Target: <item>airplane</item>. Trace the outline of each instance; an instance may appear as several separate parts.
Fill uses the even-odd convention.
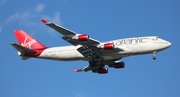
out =
[[[170,47],[171,43],[157,36],[152,36],[138,37],[128,38],[113,40],[105,42],[101,42],[97,40],[90,38],[88,34],[79,34],[73,31],[69,30],[54,23],[52,23],[46,20],[42,19],[42,23],[50,27],[63,35],[62,38],[63,39],[71,44],[71,46],[49,47],[48,47],[44,45],[22,30],[14,30],[14,33],[19,44],[13,43],[10,44],[18,51],[18,55],[22,57],[22,60],[26,60],[30,58],[36,58],[52,60],[66,61],[70,61],[81,60],[88,61],[89,63],[88,65],[80,69],[74,68],[75,73],[76,72],[83,72],[92,71],[93,73],[104,74],[108,73],[108,69],[107,66],[116,69],[125,67],[125,63],[119,60],[123,58],[131,56],[149,54],[153,54],[152,58],[155,60],[156,58],[156,53],[166,49]]]

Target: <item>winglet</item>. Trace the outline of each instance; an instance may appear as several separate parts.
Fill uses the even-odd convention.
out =
[[[46,20],[42,19],[41,21],[45,24],[49,24],[50,23]]]
[[[78,72],[78,69],[76,68],[72,69],[75,71],[73,72]]]

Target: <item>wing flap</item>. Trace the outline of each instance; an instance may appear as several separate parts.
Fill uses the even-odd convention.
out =
[[[88,56],[88,58],[93,57],[94,54],[100,54],[100,53],[97,47],[93,46],[83,45],[76,50],[79,51],[83,56],[87,58]]]
[[[80,44],[78,41],[71,38],[67,36],[63,36],[62,39],[63,39],[71,44],[76,46],[76,45]]]

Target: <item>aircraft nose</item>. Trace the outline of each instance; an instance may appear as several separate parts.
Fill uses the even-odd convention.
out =
[[[168,48],[172,45],[169,41],[162,39],[160,39],[158,40],[154,43],[158,45],[157,48],[158,49],[159,49],[163,50]]]
[[[167,48],[171,46],[172,44],[168,41],[165,40],[165,44]]]
[[[167,44],[169,48],[171,45],[171,43],[169,42]]]

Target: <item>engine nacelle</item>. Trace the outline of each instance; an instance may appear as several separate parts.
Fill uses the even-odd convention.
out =
[[[119,62],[115,63],[111,65],[109,65],[109,67],[118,68],[124,68],[125,67],[125,63],[123,62]]]
[[[114,44],[112,43],[107,43],[103,45],[99,48],[102,48],[106,50],[110,50],[114,48]]]
[[[103,67],[101,68],[100,68],[96,70],[92,70],[93,73],[104,74],[108,73],[108,68],[107,67]]]
[[[87,41],[89,39],[89,35],[85,34],[80,34],[82,35],[75,36],[71,39],[75,39],[79,41]]]
[[[103,67],[99,69],[98,69],[97,73],[101,74],[105,74],[108,73],[108,68],[107,67]]]

